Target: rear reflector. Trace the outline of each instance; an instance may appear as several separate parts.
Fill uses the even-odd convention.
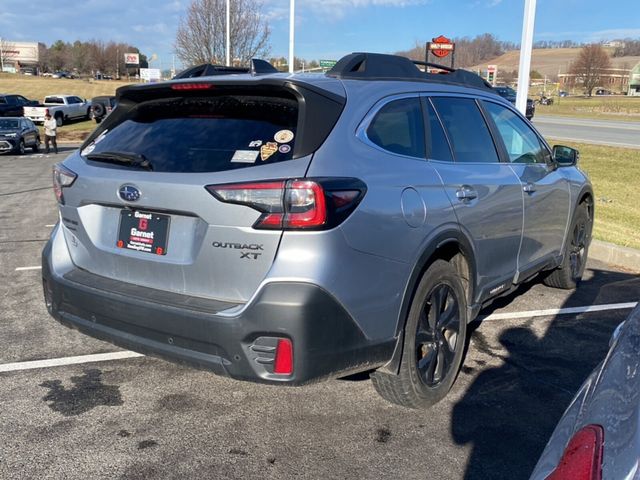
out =
[[[289,375],[293,374],[293,349],[291,340],[287,339],[279,339],[277,344],[275,356],[274,369],[274,374]]]
[[[206,90],[211,89],[214,87],[212,84],[200,83],[177,83],[171,85],[171,89],[176,90],[183,90],[181,91],[190,90]]]
[[[574,434],[564,451],[561,459],[555,470],[548,476],[546,480],[601,480],[602,476],[602,464],[603,452],[604,432],[602,427],[598,425],[588,425],[583,428]]]

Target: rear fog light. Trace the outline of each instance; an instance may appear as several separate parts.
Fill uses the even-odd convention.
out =
[[[291,375],[293,372],[293,348],[291,340],[287,339],[279,339],[277,344],[275,356],[274,369],[274,374],[287,375]]]

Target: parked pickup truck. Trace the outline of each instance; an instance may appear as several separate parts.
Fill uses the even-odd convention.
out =
[[[47,112],[57,121],[58,126],[62,126],[66,122],[70,120],[84,118],[89,120],[91,113],[91,102],[77,96],[67,95],[53,95],[45,97],[43,104],[29,107],[24,107],[24,116],[30,119],[35,123],[43,123]]]
[[[23,115],[23,107],[38,105],[38,101],[30,100],[20,95],[10,94],[0,94],[0,116],[5,117],[15,117]]]

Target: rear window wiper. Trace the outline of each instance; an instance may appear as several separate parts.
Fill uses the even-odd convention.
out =
[[[108,152],[91,153],[86,155],[86,158],[90,160],[129,165],[142,168],[147,170],[152,171],[153,167],[151,163],[144,155],[135,153],[106,151]]]

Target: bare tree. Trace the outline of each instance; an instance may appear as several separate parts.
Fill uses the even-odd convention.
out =
[[[575,75],[576,80],[580,80],[590,98],[594,89],[600,82],[600,78],[607,70],[611,68],[611,61],[609,55],[600,44],[591,44],[583,47],[578,57],[573,63],[570,68],[570,73]]]
[[[187,11],[186,17],[181,20],[176,36],[175,47],[176,53],[186,66],[208,63],[224,64],[226,55],[226,0],[193,0]],[[231,57],[234,64],[247,64],[250,59],[256,57],[265,57],[269,52],[269,43],[270,29],[266,20],[261,11],[263,5],[256,0],[232,0],[230,13],[231,23],[230,31]]]

